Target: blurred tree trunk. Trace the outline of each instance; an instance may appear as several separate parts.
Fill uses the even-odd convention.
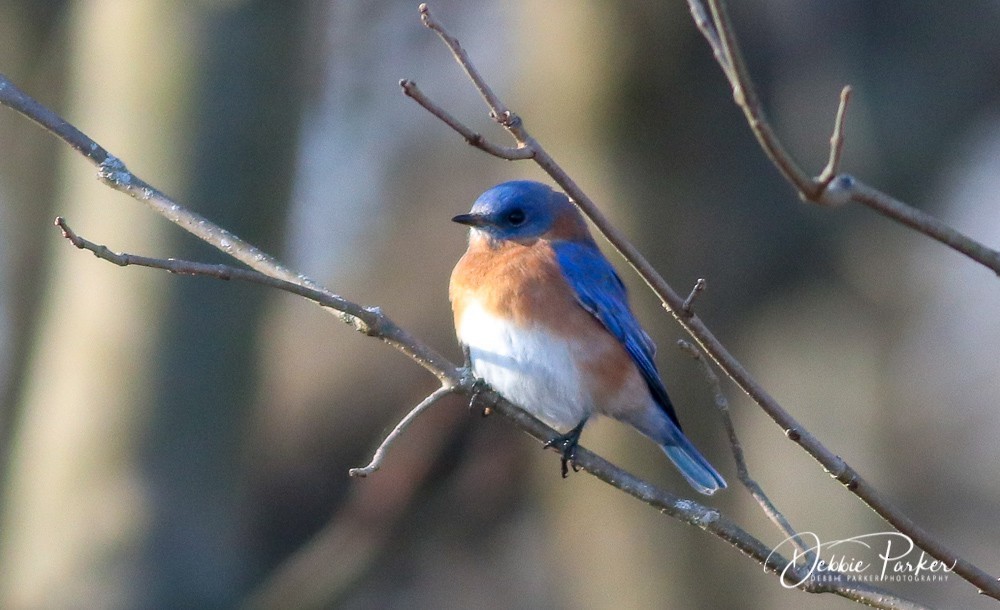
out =
[[[36,238],[40,234],[51,234],[52,208],[56,179],[52,168],[63,149],[61,145],[28,121],[12,112],[1,112],[0,117],[0,142],[17,144],[0,147],[0,473],[5,473],[13,429],[18,417],[18,403],[26,362],[22,356],[30,344],[44,282],[38,280],[45,274],[49,241]],[[65,62],[60,25],[65,6],[63,1],[39,2],[22,0],[0,3],[0,63],[6,75],[29,91],[41,92],[46,103],[59,106],[65,83]],[[0,507],[3,503],[3,489],[0,485]]]
[[[82,602],[105,607],[125,604],[134,599],[139,567],[134,562],[151,515],[149,492],[136,462],[138,436],[155,404],[150,381],[159,332],[154,322],[162,313],[165,276],[124,271],[77,252],[49,234],[53,265],[23,386],[18,425],[12,450],[3,522],[2,587],[4,604],[13,607],[69,607]],[[182,37],[162,31],[165,22],[180,30],[189,20],[169,2],[124,4],[111,1],[74,4],[67,23],[71,63],[65,113],[69,119],[128,162],[139,174],[155,173],[157,183],[171,193],[180,190],[180,160],[176,145],[185,123],[185,78],[191,68],[191,50]],[[95,169],[65,149],[59,160],[60,183],[57,208],[81,233],[133,251],[163,252],[167,225],[150,213],[112,193],[95,181]]]
[[[26,378],[8,477],[0,574],[3,605],[14,607],[194,607],[230,605],[238,598],[250,562],[241,541],[243,419],[253,388],[255,322],[264,295],[258,290],[114,267],[60,243],[53,229],[54,265]],[[71,71],[66,116],[143,176],[197,210],[266,248],[274,249],[282,230],[298,115],[296,79],[301,3],[247,2],[215,8],[164,2],[110,2],[75,3],[69,21]],[[66,151],[58,210],[82,234],[117,249],[154,255],[223,259],[200,245],[185,250],[178,231],[157,216],[97,183],[93,168]]]
[[[157,501],[142,563],[155,568],[156,579],[147,593],[151,602],[164,607],[232,606],[241,596],[257,557],[246,538],[247,498],[244,489],[247,416],[258,389],[259,320],[266,296],[274,296],[258,287],[213,281],[177,281],[162,324],[164,329],[155,381],[158,407],[149,423],[149,436],[142,452],[142,463]],[[280,252],[295,160],[295,145],[299,130],[301,42],[305,3],[258,0],[223,6],[204,15],[204,40],[193,112],[196,129],[189,157],[190,195],[185,200],[192,208],[269,252]],[[186,240],[178,255],[199,260],[226,260],[219,253],[195,240]]]

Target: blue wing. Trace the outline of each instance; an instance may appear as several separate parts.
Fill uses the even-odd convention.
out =
[[[562,241],[552,244],[557,260],[564,276],[575,292],[578,302],[621,342],[641,373],[655,400],[679,429],[680,424],[654,362],[655,346],[634,316],[629,305],[626,288],[614,269],[593,243],[583,243]]]

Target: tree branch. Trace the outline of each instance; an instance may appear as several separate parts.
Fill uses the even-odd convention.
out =
[[[70,146],[98,168],[98,178],[106,185],[113,189],[126,194],[144,203],[169,220],[199,238],[254,269],[278,278],[319,289],[318,284],[304,276],[291,272],[271,256],[197,214],[179,205],[169,197],[131,172],[123,162],[73,125],[22,91],[5,74],[0,74],[0,105],[7,106],[35,122]]]
[[[386,437],[377,449],[368,465],[362,467],[350,469],[349,474],[354,477],[365,477],[375,472],[380,468],[389,448],[395,441],[423,411],[434,405],[440,399],[456,390],[455,386],[443,385],[428,396],[408,413],[393,429]]]
[[[697,348],[688,341],[679,340],[677,344],[702,366],[702,371],[712,389],[716,407],[719,411],[726,430],[737,471],[738,478],[760,506],[765,515],[769,518],[779,531],[796,544],[810,563],[815,560],[813,550],[807,546],[781,511],[779,511],[757,482],[751,477],[740,440],[731,417],[728,402],[722,390],[719,378]]]
[[[456,39],[447,32],[440,23],[430,18],[428,7],[424,4],[419,7],[424,24],[436,32],[450,49],[456,59],[480,91],[487,90],[491,95],[484,95],[492,117],[503,125],[520,147],[529,148],[534,152],[532,158],[569,196],[660,299],[662,304],[723,371],[784,430],[787,437],[795,442],[822,465],[826,471],[900,532],[910,537],[916,545],[947,565],[955,565],[954,572],[993,598],[1000,599],[1000,582],[917,525],[908,515],[890,502],[838,455],[827,448],[776,401],[710,331],[696,315],[687,315],[681,298],[621,231],[611,224],[596,205],[528,132],[520,118],[508,110],[481,82],[482,78]],[[818,197],[830,189],[815,195],[812,179],[807,177],[785,152],[763,115],[749,80],[722,2],[718,0],[709,0],[719,41],[715,54],[725,57],[724,71],[738,75],[733,81],[734,97],[743,109],[764,150],[791,183],[802,192]],[[839,175],[830,185],[843,190],[852,198],[858,183]],[[1000,253],[996,257],[996,270],[1000,273]],[[868,197],[886,203],[870,193]]]
[[[633,475],[580,446],[573,462],[582,470],[678,520],[695,526],[727,542],[762,565],[765,570],[795,582],[801,590],[814,593],[831,593],[881,608],[911,608],[911,602],[881,591],[838,583],[813,580],[808,568],[795,565],[720,513],[695,501],[676,496]],[[308,299],[342,314],[341,318],[364,334],[382,339],[408,355],[428,350],[418,340],[407,334],[407,345],[399,345],[400,329],[382,313],[328,293],[245,269],[173,259],[159,259],[125,253],[117,253],[77,235],[61,217],[55,223],[74,246],[90,251],[97,257],[120,266],[141,266],[165,270],[177,274],[245,281],[283,290]],[[351,471],[353,476],[364,476],[379,469],[387,448],[405,429],[414,418],[447,394],[458,392],[473,396],[483,396],[490,406],[537,440],[544,442],[558,436],[557,432],[476,380],[464,370],[449,363],[445,369],[432,372],[445,383],[409,413],[384,440],[369,466]],[[271,591],[272,587],[265,584],[258,591]],[[351,321],[355,317],[364,319],[360,325]]]
[[[1000,275],[1000,252],[967,236],[934,217],[902,202],[848,175],[838,173],[844,140],[844,118],[852,89],[848,85],[842,90],[833,133],[828,163],[816,178],[810,177],[786,150],[768,120],[747,69],[724,0],[707,0],[709,12],[700,0],[688,0],[689,8],[696,25],[706,40],[732,88],[734,101],[743,112],[750,128],[762,149],[782,175],[796,190],[804,201],[831,207],[853,202],[865,205],[881,214],[956,250]]]
[[[692,344],[681,339],[677,344],[701,364],[703,373],[712,389],[715,404],[720,413],[726,430],[737,471],[737,476],[768,518],[785,537],[799,549],[801,557],[805,560],[800,566],[800,572],[816,565],[818,558],[817,549],[811,548],[767,495],[760,484],[751,476],[741,443],[731,416],[728,401],[722,389],[720,380],[699,350]],[[911,601],[903,599],[884,589],[862,582],[854,582],[853,587],[866,595],[878,596],[884,599],[892,598],[899,607],[918,608],[922,606]],[[862,603],[869,603],[866,597],[850,598]],[[704,287],[704,282],[698,282],[694,288]]]
[[[426,97],[413,81],[402,79],[399,83],[404,93],[464,137],[467,143],[494,156],[504,159],[510,160],[529,159],[533,154],[530,149],[521,147],[507,147],[494,144],[488,141],[480,134],[467,127],[442,108]]]
[[[840,162],[842,157],[844,141],[844,123],[847,109],[853,89],[848,85],[842,89],[837,113],[835,119],[834,128],[830,140],[830,150],[828,162],[818,177],[817,180],[825,189],[839,172]]]
[[[65,238],[78,248],[88,250],[96,256],[119,266],[141,266],[165,270],[175,274],[209,276],[217,279],[245,281],[283,290],[311,300],[336,314],[339,319],[364,335],[378,338],[407,355],[434,375],[446,386],[464,382],[461,371],[433,349],[419,342],[382,312],[379,307],[364,307],[341,297],[324,288],[308,286],[265,274],[257,271],[218,264],[209,264],[173,259],[161,259],[113,252],[105,246],[96,244],[77,235],[60,216],[54,222]]]

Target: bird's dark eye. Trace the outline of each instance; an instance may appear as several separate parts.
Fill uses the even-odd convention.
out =
[[[506,217],[506,221],[512,225],[517,226],[523,224],[526,218],[524,211],[520,209],[516,209],[509,212]]]

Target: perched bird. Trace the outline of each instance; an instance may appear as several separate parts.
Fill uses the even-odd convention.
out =
[[[474,372],[502,395],[562,433],[548,444],[562,448],[564,477],[584,426],[594,414],[605,415],[630,425],[660,445],[688,482],[699,492],[709,495],[727,486],[724,480],[684,435],[654,361],[655,346],[632,313],[623,283],[596,245],[580,212],[563,194],[535,181],[511,181],[494,187],[479,196],[469,213],[456,216],[451,220],[470,227],[469,247],[452,272],[449,291],[458,339],[466,349]]]

